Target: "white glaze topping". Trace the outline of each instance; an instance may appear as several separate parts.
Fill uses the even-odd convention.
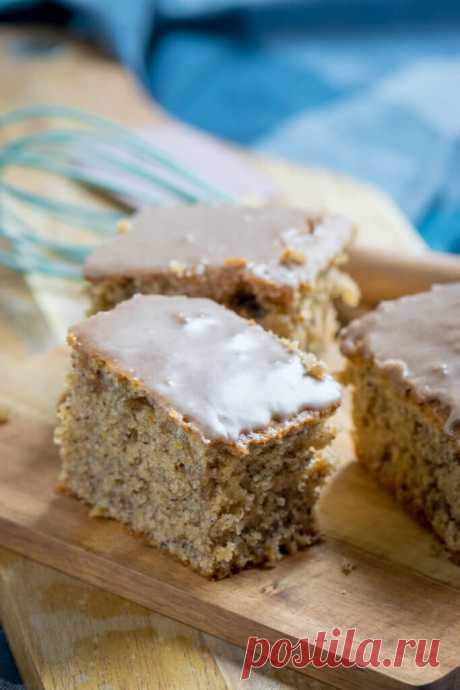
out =
[[[131,218],[131,230],[101,245],[89,257],[85,266],[85,277],[92,281],[108,277],[146,275],[166,271],[172,266],[183,267],[187,272],[200,273],[210,267],[219,267],[235,260],[240,263],[240,268],[262,280],[290,287],[314,282],[318,273],[326,268],[339,255],[352,239],[353,227],[348,219],[332,214],[312,214],[303,210],[279,206],[249,207],[224,206],[218,207],[183,206],[170,208],[146,207]]]
[[[259,432],[272,422],[294,421],[298,414],[338,406],[341,395],[339,386],[328,374],[318,378],[308,373],[299,354],[289,349],[275,336],[210,300],[183,297],[137,296],[120,304],[112,311],[99,313],[71,329],[70,342],[76,347],[100,357],[115,369],[136,381],[148,396],[176,411],[197,428],[205,439],[219,439],[234,443],[242,435]]]

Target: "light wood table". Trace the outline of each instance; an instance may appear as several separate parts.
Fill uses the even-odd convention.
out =
[[[239,681],[243,653],[240,649],[7,551],[0,548],[0,612],[2,621],[28,690],[130,690],[208,688],[214,690],[244,687],[265,689],[326,687],[291,671],[255,673],[249,683]],[[0,31],[0,65],[2,76],[0,112],[28,104],[51,103],[76,106],[97,112],[130,126],[142,126],[164,121],[166,114],[151,104],[133,78],[117,65],[85,46],[79,45],[59,35],[29,29]],[[380,192],[346,177],[319,170],[296,167],[278,162],[258,160],[253,163],[263,168],[280,190],[285,200],[304,205],[324,206],[350,214],[358,224],[361,242],[370,246],[398,247],[401,252],[422,253],[423,245],[399,210]],[[0,268],[0,367],[22,367],[26,372],[30,356],[36,357],[60,341],[67,325],[81,307],[77,294],[70,288],[63,301],[56,296],[51,282],[25,279]]]

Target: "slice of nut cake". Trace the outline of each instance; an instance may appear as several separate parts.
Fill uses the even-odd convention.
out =
[[[94,513],[116,518],[203,574],[220,578],[249,565],[277,559],[312,543],[316,536],[312,510],[331,462],[320,453],[334,435],[325,423],[340,403],[340,388],[313,355],[306,355],[260,327],[212,301],[198,298],[137,295],[108,312],[101,312],[71,329],[69,336],[73,365],[66,392],[60,406],[56,439],[60,447],[63,486],[93,506]]]
[[[429,292],[381,304],[377,310],[352,323],[341,335],[341,348],[348,361],[345,377],[354,385],[353,412],[357,456],[397,498],[432,527],[451,552],[460,557],[460,283],[435,287]]]
[[[264,327],[283,337],[296,340],[303,349],[320,353],[337,332],[336,306],[357,304],[359,291],[351,278],[337,269],[353,236],[353,227],[350,221],[338,215],[309,213],[303,210],[279,206],[253,207],[221,207],[183,206],[171,208],[148,207],[142,210],[127,223],[127,231],[96,249],[86,261],[85,272],[94,312],[108,309],[136,293],[183,294],[194,297],[206,297],[221,303],[245,317],[255,319]]]

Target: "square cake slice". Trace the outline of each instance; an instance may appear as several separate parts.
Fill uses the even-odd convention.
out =
[[[60,404],[56,439],[60,447],[63,487],[92,505],[95,514],[116,518],[206,576],[223,577],[250,564],[272,561],[311,543],[316,536],[312,510],[331,462],[320,452],[334,436],[325,423],[340,403],[340,387],[323,369],[313,355],[305,355],[255,324],[207,299],[138,295],[107,312],[101,312],[72,328],[69,335],[73,364],[66,392]]]
[[[336,307],[342,304],[353,306],[358,302],[358,290],[351,278],[337,269],[353,236],[353,227],[350,221],[338,215],[308,213],[303,210],[279,206],[251,207],[223,207],[183,206],[171,208],[148,207],[134,215],[125,227],[127,231],[97,248],[88,258],[84,272],[88,282],[93,312],[109,309],[136,293],[151,294],[182,294],[213,299],[247,318],[255,319],[264,327],[283,337],[296,340],[301,348],[320,353],[337,332]]]
[[[428,292],[381,304],[375,311],[353,322],[341,335],[341,351],[348,358],[345,379],[353,384],[353,413],[357,459],[365,464],[383,485],[391,490],[399,500],[431,526],[452,553],[460,557],[460,283],[436,287]]]

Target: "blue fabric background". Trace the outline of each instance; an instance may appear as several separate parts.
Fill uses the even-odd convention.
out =
[[[132,69],[160,103],[177,116],[208,131],[266,153],[283,156],[295,161],[327,166],[362,177],[385,188],[409,216],[433,248],[460,252],[460,0],[322,0],[271,2],[267,0],[66,0],[53,4],[20,0],[0,0],[0,17],[11,20],[56,21],[99,43]],[[9,673],[0,638],[0,676]]]
[[[17,17],[33,16],[48,20],[53,14],[76,32],[96,41],[131,68],[160,103],[177,116],[208,131],[262,151],[294,160],[337,168],[376,183],[389,192],[434,248],[460,252],[460,0],[317,0],[276,2],[263,0],[61,0],[53,9],[43,3],[20,0],[0,0],[0,7]]]

